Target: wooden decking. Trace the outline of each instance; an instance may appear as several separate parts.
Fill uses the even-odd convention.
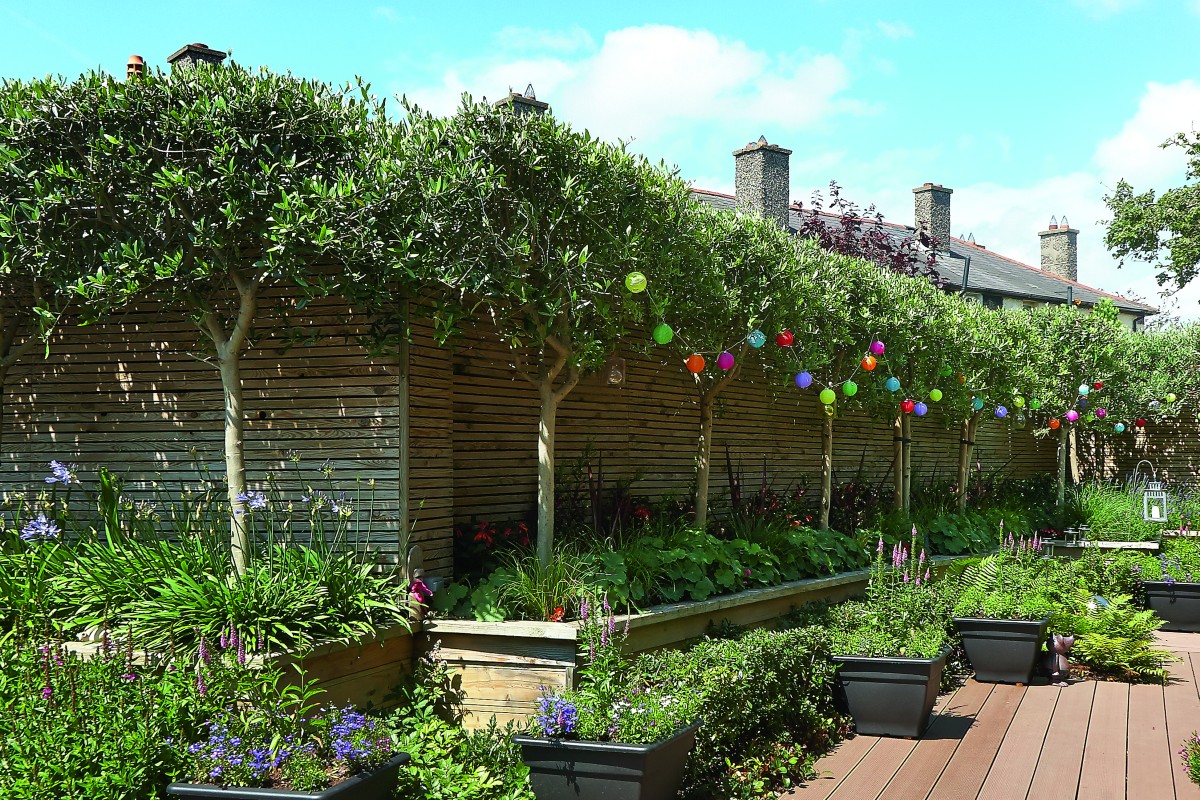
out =
[[[856,735],[816,764],[822,776],[786,796],[803,800],[992,800],[1200,800],[1200,789],[1189,782],[1180,768],[1177,753],[1183,739],[1200,727],[1200,634],[1160,634],[1163,644],[1183,658],[1170,669],[1175,680],[1165,687],[1081,681],[1062,689],[1043,684],[1024,687],[969,682],[939,700],[935,719],[919,741]]]

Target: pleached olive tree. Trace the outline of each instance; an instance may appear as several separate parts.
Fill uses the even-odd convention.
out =
[[[689,199],[687,187],[669,172],[544,114],[472,102],[468,97],[456,115],[440,120],[409,107],[413,138],[427,158],[421,169],[427,237],[421,244],[421,273],[433,293],[433,313],[440,338],[449,340],[470,320],[482,320],[511,351],[513,370],[537,392],[539,412],[537,490],[537,556],[543,564],[551,558],[555,521],[555,443],[558,408],[586,372],[598,368],[615,351],[630,323],[641,319],[644,307],[625,286],[626,275],[637,271],[655,284],[662,260],[673,258],[671,247]]]
[[[753,214],[738,214],[695,203],[689,208],[685,232],[675,241],[672,267],[656,285],[650,333],[661,324],[670,327],[671,339],[662,345],[694,384],[697,404],[695,522],[702,529],[708,521],[714,414],[720,397],[743,373],[744,366],[752,361],[764,363],[764,357],[782,348],[775,339],[786,330],[784,322],[801,309],[817,310],[811,301],[813,285],[808,275],[819,269],[828,254],[807,243],[798,250],[796,241],[776,223]],[[787,331],[788,342],[783,349],[806,348],[812,341]]]
[[[0,151],[0,174],[10,175],[3,185],[5,263],[40,269],[53,285],[72,292],[78,321],[97,320],[115,308],[143,301],[193,322],[208,359],[220,376],[224,400],[224,452],[231,521],[232,563],[238,575],[245,570],[250,546],[244,513],[246,478],[241,358],[253,344],[263,295],[275,288],[295,298],[296,309],[311,298],[338,295],[370,304],[407,282],[406,236],[383,237],[381,231],[403,231],[409,200],[406,162],[399,149],[403,136],[363,85],[336,89],[322,83],[233,66],[198,66],[123,82],[95,72],[73,80],[8,81],[0,89],[4,141]]]

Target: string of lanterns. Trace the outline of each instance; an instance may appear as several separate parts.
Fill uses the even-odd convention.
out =
[[[834,415],[837,393],[832,386],[839,384],[843,395],[848,398],[856,396],[860,388],[854,379],[860,369],[867,372],[875,371],[886,351],[885,343],[877,338],[873,340],[849,377],[827,383],[818,393],[818,398],[828,416]],[[756,350],[766,346],[767,334],[756,328],[717,354],[716,367],[727,372],[736,366],[736,358],[731,351],[743,343]],[[1011,403],[1017,411],[1016,420],[1018,424],[1026,423],[1025,407],[1032,411],[1039,411],[1042,403],[1034,397],[1027,402],[1021,394],[1016,393]],[[1075,405],[1086,410],[1091,394],[1104,388],[1104,382],[1097,380],[1091,384],[1083,383],[1078,387]],[[651,338],[659,345],[671,344],[678,335],[668,323],[661,322],[651,330]],[[643,273],[634,271],[626,275],[625,286],[633,294],[646,293],[649,298],[647,279]],[[709,365],[703,353],[693,352],[684,359],[685,368],[692,374],[702,373]],[[904,398],[898,406],[903,413],[925,416],[930,408],[925,402]],[[817,380],[809,371],[802,369],[793,377],[796,387],[802,390],[810,389]],[[793,348],[796,336],[789,330],[783,329],[775,337],[775,344],[781,348]],[[884,382],[884,388],[895,395],[903,387],[898,377],[890,376]],[[1062,415],[1068,423],[1077,423],[1081,417],[1077,408],[1070,408]],[[980,413],[985,405],[983,397],[973,394],[970,404],[973,412]],[[937,387],[928,392],[929,401],[936,404],[943,399],[943,392]],[[1009,415],[1008,407],[998,404],[993,411],[995,418],[1006,419]],[[1058,430],[1063,422],[1056,415],[1047,420],[1049,430]],[[1092,413],[1095,419],[1104,420],[1108,417],[1107,408],[1099,407]],[[1119,420],[1111,427],[1117,435],[1124,433],[1129,427]],[[1134,423],[1135,428],[1144,429],[1147,423],[1145,417],[1137,417]],[[940,377],[950,377],[953,373],[950,367],[942,367]],[[1177,397],[1173,391],[1164,396],[1168,403],[1176,403]],[[1149,402],[1150,409],[1156,409],[1161,405],[1157,399]],[[965,375],[958,374],[959,384],[965,384]]]

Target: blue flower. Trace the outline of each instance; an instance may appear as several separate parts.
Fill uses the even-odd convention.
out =
[[[547,737],[568,736],[574,732],[578,723],[578,710],[574,704],[560,697],[554,696],[544,696],[540,699],[539,706],[540,714],[535,719]]]
[[[71,485],[80,483],[75,473],[77,466],[73,464],[67,464],[52,459],[50,466],[52,474],[44,479],[47,484],[53,484],[60,483],[64,485]]]
[[[55,539],[61,534],[61,530],[55,522],[47,519],[44,514],[39,514],[37,519],[29,521],[22,529],[20,538],[25,541]]]
[[[236,498],[238,502],[245,504],[251,511],[258,510],[263,510],[267,508],[268,500],[267,496],[262,492],[253,491],[248,493],[239,493]]]

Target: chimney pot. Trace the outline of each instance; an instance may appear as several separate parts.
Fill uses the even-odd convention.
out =
[[[792,151],[768,142],[764,134],[757,140],[733,152],[735,160],[735,187],[736,205],[739,210],[750,211],[776,222],[785,229],[789,227],[790,187],[790,173],[789,158]]]
[[[937,240],[936,250],[945,253],[949,251],[951,236],[951,197],[953,190],[931,182],[927,182],[913,190],[914,196],[915,227],[928,233]]]
[[[139,78],[144,76],[145,64],[143,57],[139,55],[134,54],[129,57],[127,64],[127,80]]]

